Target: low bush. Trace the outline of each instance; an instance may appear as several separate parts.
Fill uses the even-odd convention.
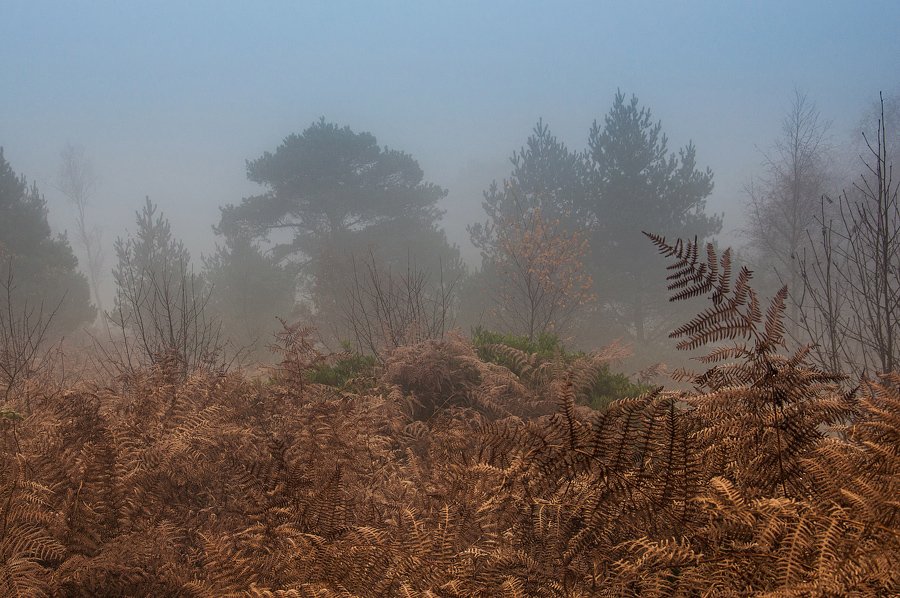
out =
[[[310,382],[341,388],[346,388],[364,379],[374,379],[375,371],[378,361],[374,356],[366,355],[351,351],[347,351],[335,356],[327,362],[314,365],[307,374]]]
[[[568,351],[557,335],[545,333],[534,339],[523,336],[498,333],[477,326],[472,332],[472,342],[479,357],[485,361],[498,364],[520,373],[517,361],[505,352],[496,350],[499,346],[511,348],[533,356],[533,361],[538,364],[558,360],[563,364],[570,365],[575,361],[587,357],[584,352]],[[615,400],[638,396],[651,390],[650,386],[636,383],[624,374],[611,371],[609,363],[604,363],[597,368],[592,381],[584,394],[580,396],[578,402],[596,409],[602,409]]]

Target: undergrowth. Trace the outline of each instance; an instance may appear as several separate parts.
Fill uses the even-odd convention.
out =
[[[532,360],[541,363],[549,363],[555,360],[565,364],[571,364],[587,356],[584,352],[567,350],[558,336],[550,333],[543,333],[534,339],[524,336],[498,333],[477,326],[472,332],[472,342],[478,355],[482,360],[504,366],[511,369],[517,373],[517,360],[509,356],[503,348],[511,348],[529,354]],[[592,382],[585,395],[579,397],[579,403],[587,405],[595,409],[602,409],[614,400],[638,396],[652,389],[648,385],[637,383],[624,374],[611,371],[610,363],[603,363],[596,371]]]
[[[309,372],[309,378],[310,382],[341,388],[346,388],[359,381],[374,379],[376,367],[378,362],[374,356],[362,354],[348,350],[333,357],[329,362],[315,365]]]
[[[706,296],[710,307],[673,333],[683,347],[709,349],[697,372],[679,371],[691,392],[651,391],[592,410],[583,405],[592,385],[615,351],[548,360],[519,348],[490,342],[502,360],[487,360],[462,337],[395,349],[369,385],[348,385],[342,375],[309,374],[323,363],[300,327],[279,336],[282,363],[268,384],[233,373],[198,371],[184,378],[176,360],[120,376],[106,385],[72,384],[63,394],[27,383],[1,408],[17,417],[0,416],[0,595],[62,596],[890,596],[900,594],[900,376],[892,373],[850,389],[846,381],[808,365],[806,349],[787,351],[784,346],[784,292],[764,307],[750,285],[749,270],[732,276],[730,254],[654,237],[653,241],[671,260],[670,287],[676,298]]]

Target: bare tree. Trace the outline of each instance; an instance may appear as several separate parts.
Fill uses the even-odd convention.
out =
[[[91,163],[83,147],[68,144],[61,150],[61,163],[56,182],[56,187],[70,202],[76,210],[76,237],[84,252],[86,259],[86,268],[95,304],[102,314],[103,304],[100,292],[104,264],[106,256],[102,246],[102,231],[99,226],[88,224],[87,210],[98,180]]]
[[[889,162],[897,164],[900,157],[900,88],[892,93],[886,95],[880,94],[879,101],[871,103],[863,113],[858,124],[858,131],[869,131],[872,136],[876,132],[871,129],[872,124],[883,122],[886,130],[885,143],[885,152]],[[854,148],[856,156],[868,152],[865,136],[860,135]]]
[[[777,140],[771,153],[765,155],[766,174],[748,185],[749,202],[747,234],[760,266],[774,269],[782,284],[787,284],[790,295],[789,316],[794,325],[790,331],[796,338],[800,319],[799,302],[803,287],[800,260],[802,254],[809,245],[808,230],[816,225],[816,219],[821,207],[821,198],[829,189],[827,157],[829,150],[827,139],[829,123],[823,121],[818,110],[805,94],[797,90],[789,112],[782,121],[781,137]]]
[[[443,268],[439,266],[438,281],[432,281],[429,273],[416,267],[412,259],[408,258],[405,272],[395,272],[380,266],[375,254],[371,252],[365,261],[360,262],[352,258],[353,278],[343,306],[344,319],[355,340],[357,350],[368,352],[380,358],[388,350],[425,340],[442,338],[447,330],[451,327],[457,280],[444,281]]]
[[[803,248],[798,264],[802,286],[795,295],[795,304],[799,311],[799,317],[795,322],[804,336],[803,341],[811,345],[813,354],[820,367],[833,374],[843,373],[852,360],[849,343],[845,342],[846,328],[843,318],[848,309],[847,290],[840,268],[844,264],[838,262],[840,251],[836,244],[835,225],[831,207],[832,201],[824,196],[820,201],[821,208],[816,220],[818,227],[807,230],[808,246]]]
[[[175,361],[183,373],[199,368],[215,368],[224,366],[224,344],[219,321],[207,313],[211,290],[190,268],[190,256],[183,244],[172,237],[169,222],[162,214],[157,213],[157,207],[147,198],[143,210],[137,213],[138,229],[134,235],[116,241],[117,265],[113,272],[116,285],[115,308],[106,315],[112,326],[110,344],[104,348],[106,360],[123,372],[151,364]]]
[[[826,367],[836,370],[839,364],[858,374],[895,371],[900,365],[900,199],[900,183],[892,180],[893,162],[890,156],[882,97],[875,136],[863,134],[867,156],[861,158],[865,169],[853,186],[839,197],[837,215],[828,218],[823,208],[818,222],[823,234],[807,258],[801,262],[805,296],[804,319]]]
[[[865,348],[862,357],[867,368],[877,367],[882,372],[892,372],[900,362],[900,339],[897,334],[900,330],[900,204],[898,200],[899,185],[894,183],[892,175],[893,165],[888,159],[887,133],[884,118],[884,98],[874,141],[863,133],[869,156],[863,160],[866,170],[854,185],[852,194],[845,193],[841,205],[842,233],[844,243],[839,245],[847,264],[845,275],[851,290],[849,295],[851,324],[848,329],[853,338]]]
[[[174,359],[185,372],[200,368],[218,367],[223,361],[224,343],[219,322],[206,313],[211,292],[203,289],[201,278],[187,270],[186,263],[165,264],[159,269],[140,271],[133,269],[122,270],[117,278],[118,289],[116,307],[108,316],[117,336],[117,354],[112,361],[123,370],[132,370],[138,367]]]

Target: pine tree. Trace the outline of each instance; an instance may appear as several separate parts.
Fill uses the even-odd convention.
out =
[[[609,317],[622,327],[620,331],[642,344],[665,335],[670,323],[665,321],[664,314],[670,311],[656,275],[660,264],[659,259],[643,241],[642,230],[672,237],[704,239],[719,232],[723,218],[705,213],[706,199],[714,188],[712,171],[696,169],[696,148],[690,143],[675,154],[668,153],[668,141],[660,122],[653,122],[650,109],[640,106],[636,96],[626,101],[624,93],[617,92],[613,106],[602,124],[595,122],[591,129],[586,157],[590,195],[582,211],[592,220],[593,234],[591,238],[596,288]]]
[[[136,213],[137,231],[125,238],[117,238],[115,245],[117,264],[113,271],[116,288],[114,308],[108,317],[125,339],[124,365],[129,368],[174,357],[186,370],[216,365],[222,357],[222,345],[220,341],[220,326],[206,311],[210,293],[202,277],[193,273],[189,253],[182,242],[172,236],[170,223],[147,197],[144,207]]]
[[[352,261],[376,256],[380,268],[399,270],[413,267],[436,276],[441,271],[446,280],[454,280],[465,272],[457,249],[450,245],[437,223],[441,214],[436,203],[446,195],[446,190],[424,180],[423,171],[413,157],[406,153],[380,146],[373,134],[356,132],[321,119],[299,134],[288,135],[274,153],[268,152],[247,164],[248,178],[266,187],[266,193],[244,199],[241,203],[224,207],[218,230],[226,235],[245,234],[256,240],[273,240],[272,256],[278,260],[289,260],[298,265],[300,288],[311,299],[320,319],[320,328],[336,328],[342,317],[343,301],[353,281]]]
[[[482,274],[479,278],[492,298],[490,325],[510,333],[526,335],[531,341],[546,332],[564,333],[579,308],[592,300],[590,275],[585,271],[583,260],[588,250],[585,224],[576,212],[584,198],[583,162],[554,136],[543,121],[539,120],[523,147],[510,158],[513,168],[509,179],[504,180],[502,187],[494,182],[484,194],[483,206],[488,217],[486,222],[473,224],[468,230],[474,245],[482,251]]]
[[[259,245],[246,235],[225,237],[224,242],[213,255],[204,258],[204,277],[211,288],[210,309],[222,321],[224,334],[237,345],[248,349],[253,357],[259,359],[266,355],[265,351],[274,333],[279,327],[277,318],[288,319],[294,309],[295,299],[296,275],[292,270],[279,264],[274,258],[263,253]]]
[[[48,336],[62,336],[93,320],[96,310],[90,303],[90,291],[86,277],[77,270],[77,260],[65,235],[53,235],[47,219],[46,202],[35,184],[29,185],[25,177],[15,174],[0,148],[0,280],[12,282],[13,289],[0,298],[0,306],[6,311],[19,312],[26,309],[42,310],[46,315],[55,311]]]

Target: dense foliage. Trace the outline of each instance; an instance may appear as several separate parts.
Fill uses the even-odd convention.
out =
[[[375,380],[362,391],[316,384],[309,374],[323,363],[305,329],[288,328],[279,337],[282,364],[265,381],[200,369],[185,380],[178,363],[161,360],[144,370],[128,372],[109,385],[76,384],[61,392],[37,383],[29,386],[30,412],[17,396],[0,413],[0,593],[5,595],[262,596],[724,596],[758,594],[777,596],[896,595],[899,591],[900,378],[893,374],[848,391],[840,379],[807,365],[805,350],[782,355],[784,291],[765,309],[750,285],[747,269],[732,277],[730,254],[654,237],[655,245],[673,261],[670,289],[679,297],[707,296],[711,306],[674,333],[683,347],[710,346],[704,371],[680,374],[695,387],[691,392],[652,391],[596,411],[578,405],[611,354],[544,360],[482,332],[481,349],[502,353],[510,368],[482,359],[470,343],[457,338],[394,349]],[[546,338],[538,350],[562,351]]]
[[[342,389],[359,382],[366,384],[374,380],[377,363],[377,358],[371,355],[362,354],[352,351],[349,347],[345,347],[345,351],[311,368],[308,374],[308,380],[313,383],[337,387]]]
[[[498,333],[477,326],[473,331],[471,341],[480,359],[506,367],[518,375],[522,375],[518,360],[510,357],[507,347],[521,352],[514,355],[528,354],[532,363],[537,366],[557,362],[570,365],[587,356],[584,352],[567,350],[556,335],[545,333],[532,340],[527,337]],[[580,402],[596,409],[604,408],[610,401],[638,396],[652,389],[646,385],[634,383],[626,374],[611,371],[609,364],[604,364],[596,369],[594,377]]]
[[[594,223],[591,247],[597,259],[593,260],[595,280],[601,281],[597,292],[606,309],[605,315],[621,327],[620,331],[642,345],[665,337],[672,323],[666,316],[673,311],[665,302],[657,273],[658,265],[652,252],[641,239],[640,231],[656,231],[673,237],[706,239],[720,231],[723,217],[706,214],[706,199],[713,190],[713,173],[708,169],[699,169],[696,162],[696,147],[691,143],[674,153],[669,151],[667,138],[660,122],[654,122],[649,108],[640,105],[637,97],[626,98],[620,91],[602,122],[595,122],[590,132],[587,153],[587,186],[591,193],[585,209]]]
[[[548,125],[539,120],[523,147],[512,154],[510,176],[500,184],[495,182],[483,193],[486,221],[473,224],[468,229],[473,244],[482,251],[482,294],[494,297],[495,310],[483,309],[491,326],[512,333],[533,336],[550,331],[576,333],[583,339],[626,338],[647,355],[663,346],[675,311],[665,302],[664,287],[653,273],[661,266],[658,256],[641,239],[641,231],[648,230],[683,238],[707,239],[721,231],[723,217],[706,212],[706,201],[713,189],[713,172],[698,167],[696,147],[691,143],[672,152],[660,121],[654,121],[650,109],[619,91],[608,113],[589,130],[587,148],[581,152],[571,151],[551,133]],[[581,316],[577,332],[570,324],[576,312]],[[478,308],[464,303],[466,313]]]

